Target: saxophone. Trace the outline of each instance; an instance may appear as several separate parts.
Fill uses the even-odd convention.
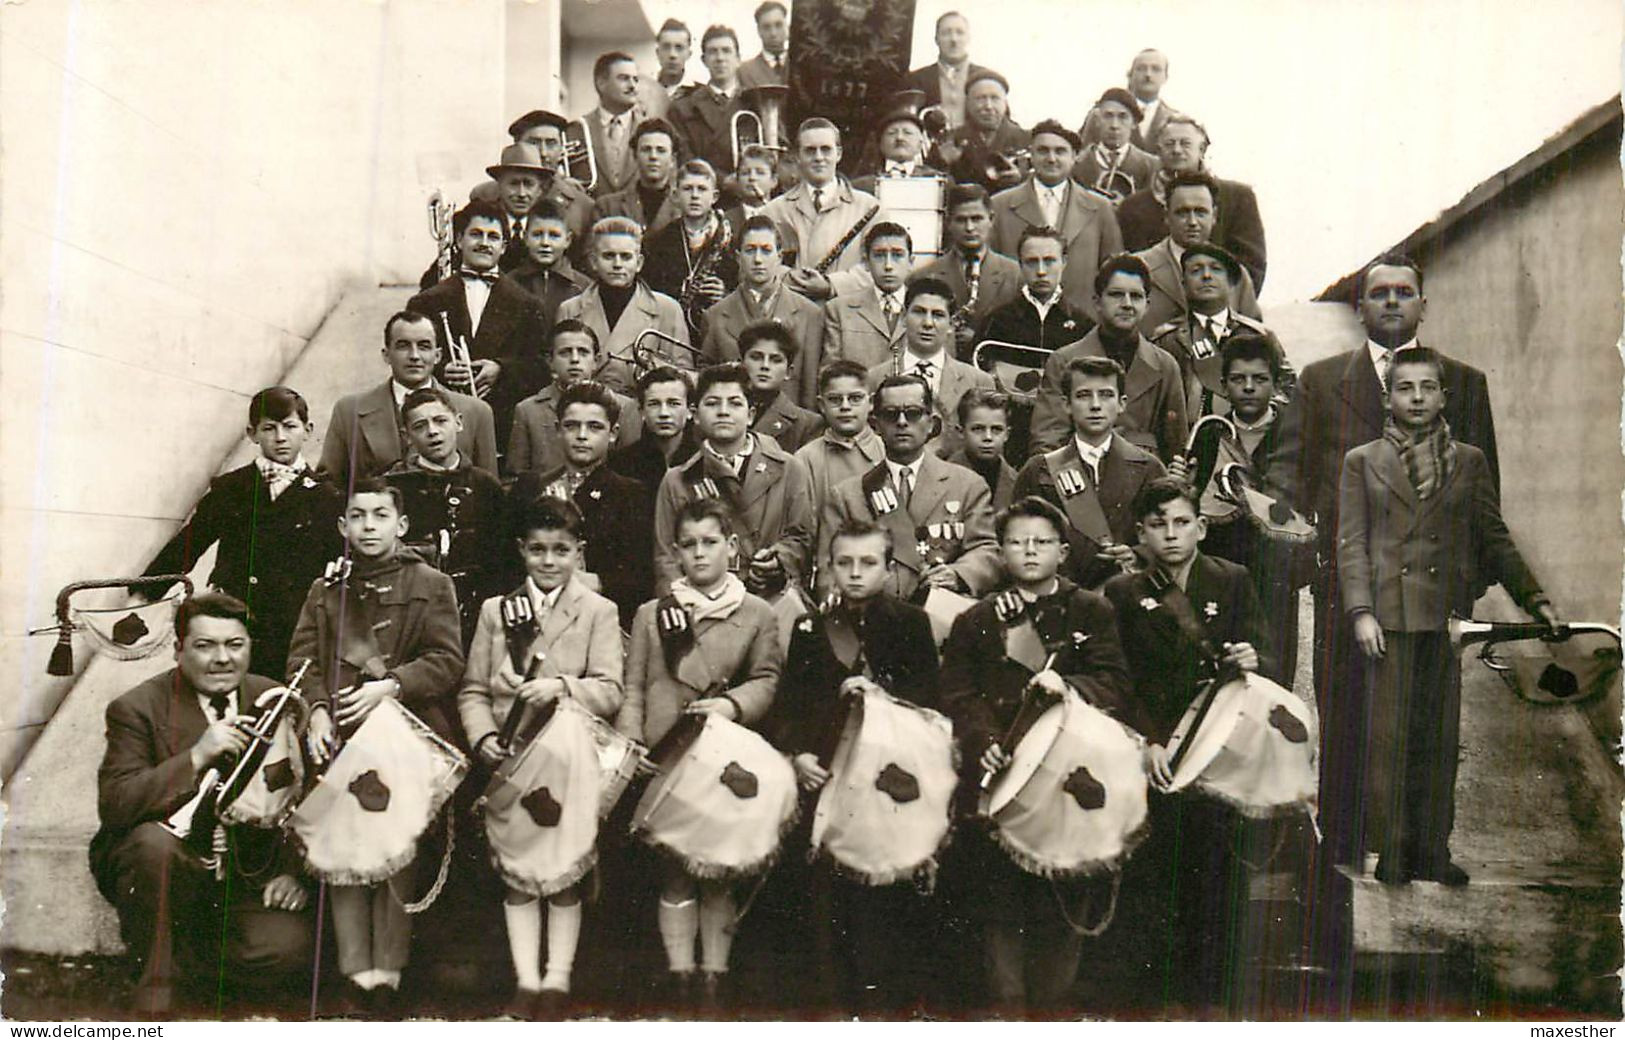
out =
[[[731,243],[732,235],[731,225],[726,215],[718,213],[718,228],[707,244],[682,285],[679,302],[691,329],[699,330],[706,305],[700,306],[704,301],[700,294],[699,284],[713,274]]]
[[[951,324],[956,333],[971,327],[972,314],[977,306],[979,295],[981,270],[985,253],[980,253],[971,260],[966,279],[968,292],[966,302],[954,312],[951,318]]]

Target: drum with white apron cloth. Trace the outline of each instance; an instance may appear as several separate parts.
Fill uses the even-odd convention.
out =
[[[757,733],[715,714],[684,715],[652,754],[660,770],[637,805],[631,830],[647,844],[670,853],[692,877],[707,879],[750,877],[770,866],[796,816],[797,792],[794,770],[789,761]]]
[[[596,750],[600,779],[598,814],[601,821],[608,818],[636,774],[637,767],[645,754],[645,749],[638,742],[614,729],[607,721],[585,712],[584,716],[590,730]]]
[[[950,805],[957,782],[951,722],[940,713],[905,704],[882,692],[871,692],[854,699],[830,765],[830,776],[819,796],[811,830],[811,850],[829,856],[840,873],[867,885],[884,885],[905,879],[934,877],[938,854],[950,834]]]
[[[399,703],[387,698],[379,703],[345,744],[316,784],[284,823],[301,848],[310,874],[323,881],[341,885],[366,885],[386,880],[412,862],[418,841],[467,772],[467,758]]]
[[[1011,752],[1011,763],[993,782],[983,799],[982,813],[991,820],[993,837],[1019,867],[1031,874],[1053,878],[1105,873],[1116,869],[1146,835],[1147,787],[1141,740],[1122,724],[1070,691],[1042,713]]]
[[[1203,714],[1204,698],[1198,697],[1186,711],[1167,746],[1170,757],[1179,756],[1169,791],[1177,791],[1189,786],[1229,804],[1246,817],[1261,818],[1312,806],[1317,796],[1318,725],[1314,711],[1298,695],[1261,675],[1249,671],[1211,691],[1212,703]]]
[[[590,723],[591,715],[571,698],[563,698],[536,736],[497,767],[488,787],[475,809],[483,814],[493,865],[506,884],[518,891],[543,897],[562,891],[579,881],[595,864],[602,782],[598,746]]]
[[[942,177],[926,176],[922,177],[879,177],[875,183],[875,197],[888,218],[908,229],[915,258],[934,258],[942,253],[947,183]]]

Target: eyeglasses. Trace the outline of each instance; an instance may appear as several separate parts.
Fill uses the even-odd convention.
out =
[[[1053,548],[1060,544],[1060,539],[1055,537],[1028,537],[1006,539],[1003,544],[1008,548],[1028,550]]]
[[[824,402],[832,407],[839,407],[843,405],[854,407],[862,404],[869,396],[865,391],[856,391],[847,394],[833,393],[826,393],[822,398]]]
[[[930,414],[927,409],[921,406],[908,406],[903,408],[891,407],[884,407],[875,409],[874,413],[881,421],[894,423],[900,420],[910,423],[922,422]]]

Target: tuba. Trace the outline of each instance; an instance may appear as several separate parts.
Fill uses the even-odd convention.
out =
[[[577,181],[589,192],[596,185],[598,170],[590,129],[584,117],[569,122],[564,129],[564,156],[561,172]]]
[[[740,93],[741,108],[731,116],[730,126],[733,166],[737,169],[745,149],[752,145],[760,145],[777,153],[783,151],[783,113],[789,90],[788,86],[780,84],[769,84],[746,89]]]

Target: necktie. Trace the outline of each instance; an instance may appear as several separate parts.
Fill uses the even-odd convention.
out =
[[[915,373],[929,383],[933,377],[935,369],[934,363],[929,361],[921,361],[916,366]]]
[[[606,148],[610,169],[618,171],[623,166],[625,154],[625,126],[623,122],[624,114],[612,117],[606,129]]]
[[[1388,380],[1393,351],[1389,350],[1385,350],[1376,366],[1378,378],[1385,392],[1388,390]]]
[[[883,297],[883,309],[888,325],[890,331],[895,332],[899,313],[897,305],[894,297],[888,294]]]
[[[228,693],[210,693],[208,697],[209,706],[215,721],[223,720],[228,713],[230,699]]]
[[[911,467],[901,467],[898,474],[898,496],[900,506],[905,510],[907,509],[911,498],[913,484],[912,471]]]
[[[822,206],[823,188],[812,188],[812,199],[815,212],[822,212]]]

